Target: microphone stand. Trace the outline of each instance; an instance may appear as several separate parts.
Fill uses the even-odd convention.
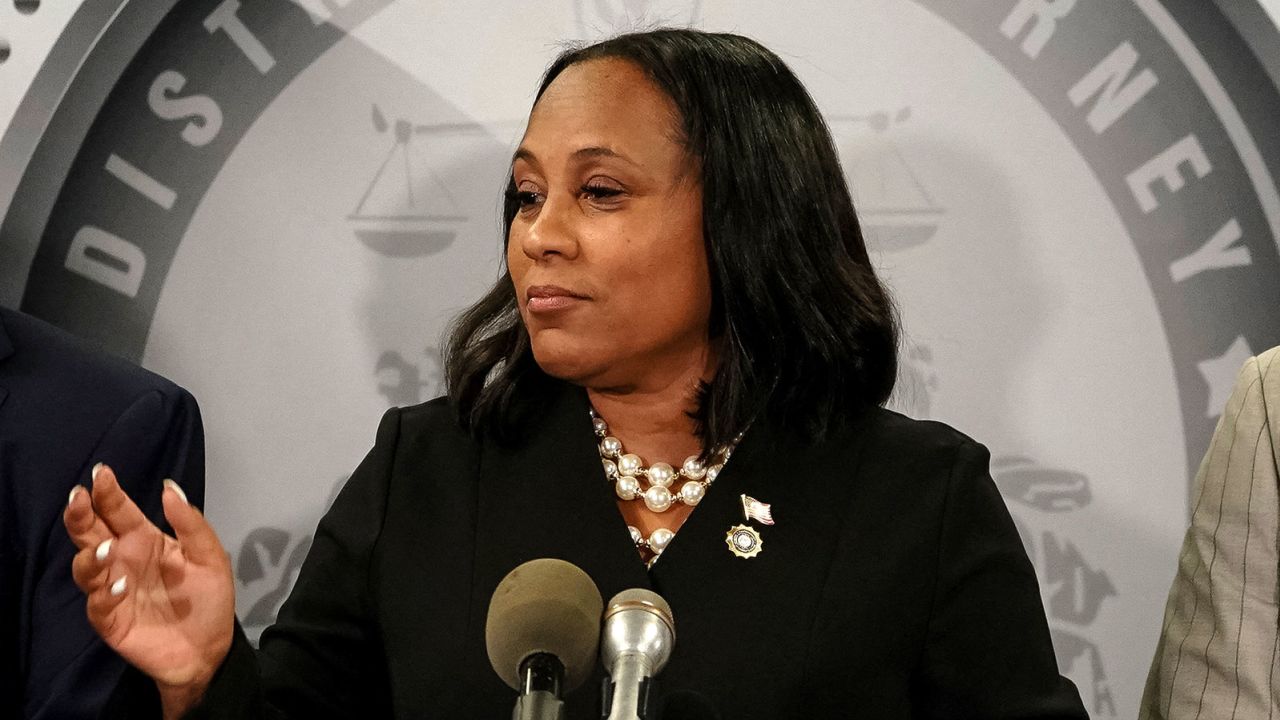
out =
[[[628,663],[620,666],[616,677],[603,677],[601,720],[615,720],[623,715],[614,715],[613,707],[634,707],[637,711],[636,716],[631,716],[628,720],[652,720],[653,716],[650,704],[650,693],[654,678],[645,674],[638,663]]]
[[[521,692],[513,710],[512,720],[565,720],[564,704],[560,697],[564,671],[563,664],[556,656],[548,653],[533,653],[520,664]]]

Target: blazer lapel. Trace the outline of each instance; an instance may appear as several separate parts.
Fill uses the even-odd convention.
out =
[[[763,421],[751,427],[700,505],[695,509],[651,571],[654,589],[672,605],[678,638],[675,651],[661,681],[668,690],[680,689],[682,676],[692,674],[725,691],[749,696],[755,690],[742,684],[758,671],[776,678],[778,689],[803,683],[803,656],[812,633],[821,593],[839,542],[846,506],[817,488],[830,485],[832,470],[840,466]],[[726,542],[732,528],[741,525],[753,529],[761,539],[760,553],[750,558],[737,557]],[[742,498],[744,494],[771,506],[773,526],[744,516]],[[747,663],[756,670],[744,673],[739,663]],[[757,653],[761,647],[773,648],[769,654]]]
[[[595,583],[605,603],[624,588],[649,587],[649,579],[615,503],[613,491],[605,477],[596,446],[584,390],[558,383],[534,419],[519,429],[520,444],[514,447],[501,447],[487,442],[481,456],[475,539],[475,558],[470,617],[481,625],[468,631],[470,636],[481,640],[490,597],[503,576],[525,561],[546,557],[562,559],[581,567]],[[592,680],[567,696],[568,717],[587,717],[597,713],[603,671],[597,662]],[[501,696],[506,692],[495,674],[477,671],[490,682],[476,691]],[[475,643],[468,662],[479,669],[488,665],[483,642]]]
[[[788,568],[812,565],[834,544],[839,533],[840,512],[826,497],[813,492],[815,484],[808,475],[830,471],[812,463],[813,451],[762,421],[750,429],[705,497],[686,522],[652,570],[660,585],[693,574],[702,575],[714,568],[728,582],[750,582],[764,589],[785,581]],[[749,558],[736,556],[727,543],[732,527],[746,526],[762,539],[758,554]],[[743,495],[769,505],[774,525],[745,517]]]
[[[579,566],[593,578],[605,601],[622,589],[650,586],[644,565],[635,550],[600,463],[584,390],[560,383],[547,399],[544,412],[521,428],[522,444],[509,449],[489,445],[481,460],[476,545],[478,574],[475,585],[478,601],[486,602],[504,575],[522,562],[541,557],[561,558]]]

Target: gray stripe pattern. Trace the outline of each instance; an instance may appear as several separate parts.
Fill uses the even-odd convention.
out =
[[[1280,702],[1280,683],[1276,683],[1278,651],[1280,647],[1280,584],[1280,430],[1268,414],[1280,411],[1280,347],[1250,359],[1244,366],[1196,478],[1196,502],[1179,557],[1178,571],[1169,595],[1160,638],[1148,678],[1139,718],[1184,720],[1273,717]]]

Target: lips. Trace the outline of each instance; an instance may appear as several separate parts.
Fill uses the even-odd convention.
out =
[[[540,313],[558,311],[571,308],[588,298],[561,287],[552,285],[540,285],[528,288],[526,306],[529,312]]]

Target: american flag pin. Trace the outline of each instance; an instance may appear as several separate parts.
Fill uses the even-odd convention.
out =
[[[771,504],[761,502],[747,495],[743,494],[741,498],[744,516],[747,521],[753,520],[764,525],[773,525],[775,524],[771,514]]]

